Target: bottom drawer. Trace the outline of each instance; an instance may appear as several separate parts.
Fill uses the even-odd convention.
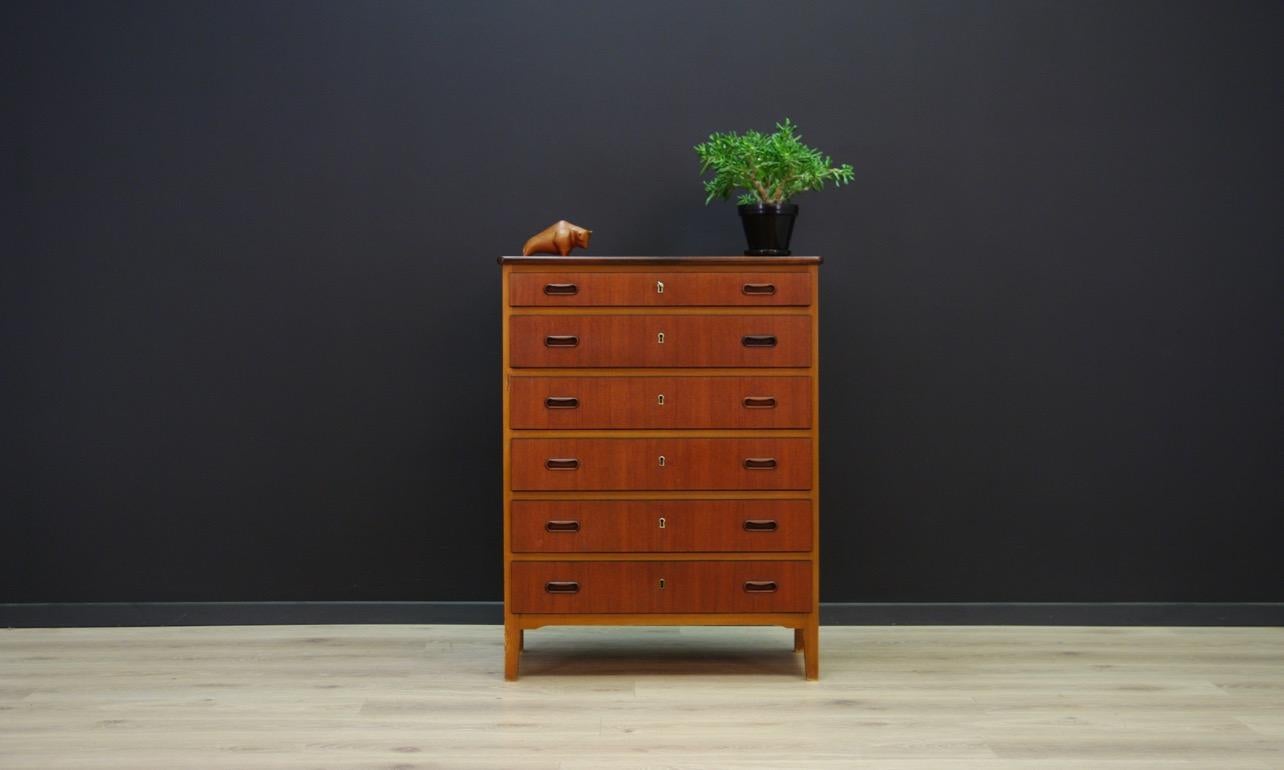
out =
[[[812,578],[810,561],[514,561],[510,571],[512,613],[715,613],[808,612],[812,610]]]

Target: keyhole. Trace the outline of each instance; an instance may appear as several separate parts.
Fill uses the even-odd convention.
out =
[[[667,524],[666,519],[664,516],[658,518],[658,527],[661,529],[665,529]]]
[[[658,457],[658,467],[666,467],[666,457],[662,455]]]
[[[665,335],[662,331],[657,334],[657,343],[662,345],[665,341]]]
[[[657,404],[661,406],[665,405],[665,398],[664,394],[657,394]]]
[[[664,283],[661,281],[656,281],[656,294],[663,294],[665,289]]]
[[[659,589],[663,590],[665,587],[666,582],[664,578],[660,578],[658,581],[658,585]]]

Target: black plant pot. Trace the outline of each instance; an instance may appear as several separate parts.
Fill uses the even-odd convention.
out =
[[[738,206],[748,245],[745,255],[754,256],[790,256],[789,244],[798,208],[797,204],[764,204],[759,203]]]

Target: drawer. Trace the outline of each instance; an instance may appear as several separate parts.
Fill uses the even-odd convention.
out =
[[[518,306],[808,306],[812,297],[812,276],[806,272],[764,272],[760,273],[722,272],[515,272],[510,277],[510,305]]]
[[[511,439],[511,485],[513,490],[804,490],[812,487],[812,440],[807,438],[552,438],[544,439]]]
[[[509,382],[510,426],[515,429],[696,428],[809,428],[812,423],[812,383],[809,377],[541,377],[515,376]]]
[[[511,543],[513,552],[567,553],[624,552],[806,552],[812,548],[812,512],[809,500],[592,500],[588,501],[520,500],[511,502]]]
[[[702,613],[807,612],[813,610],[811,564],[805,561],[560,561],[516,562],[510,564],[512,611],[516,613]]]
[[[530,315],[510,317],[510,366],[516,367],[808,367],[811,363],[811,317],[796,315]]]

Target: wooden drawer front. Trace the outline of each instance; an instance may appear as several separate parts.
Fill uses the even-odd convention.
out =
[[[512,609],[514,613],[602,613],[811,612],[811,563],[804,561],[693,561],[671,562],[558,561],[516,562],[510,566]]]
[[[807,438],[657,438],[582,439],[556,438],[511,440],[511,482],[513,490],[733,490],[810,489],[812,481],[812,440]]]
[[[692,315],[529,315],[510,318],[510,364],[514,367],[805,367],[811,364],[811,319],[804,315],[756,316]]]
[[[759,273],[719,272],[556,272],[538,273],[519,272],[511,274],[510,305],[517,306],[806,306],[811,303],[812,292],[811,275],[805,272],[765,272]]]
[[[543,501],[521,500],[511,502],[511,539],[513,552],[572,553],[605,552],[737,552],[806,552],[812,547],[812,512],[809,500],[713,500]]]
[[[510,422],[513,429],[698,428],[810,428],[812,420],[811,380],[806,377],[694,377],[513,377],[510,381]]]

